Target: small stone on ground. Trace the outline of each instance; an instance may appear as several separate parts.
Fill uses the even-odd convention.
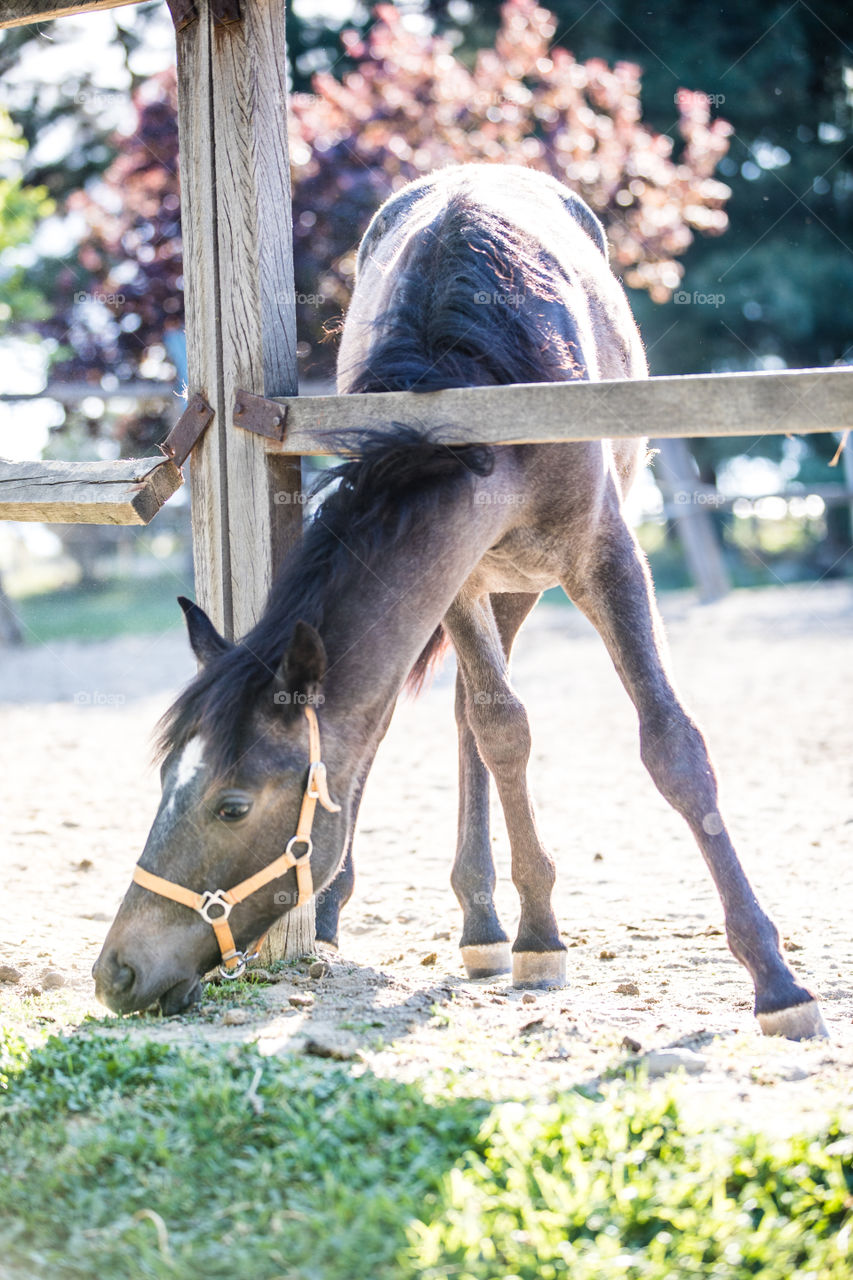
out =
[[[314,1056],[345,1061],[359,1057],[358,1043],[353,1035],[345,1031],[339,1030],[334,1027],[325,1027],[315,1026],[304,1043],[304,1053]]]

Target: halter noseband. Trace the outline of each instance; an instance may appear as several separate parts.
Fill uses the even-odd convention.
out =
[[[319,724],[313,707],[306,706],[304,710],[309,726],[309,771],[295,835],[289,840],[284,853],[267,866],[228,890],[214,889],[200,894],[147,871],[138,864],[134,867],[133,880],[142,887],[197,911],[214,930],[222,957],[220,972],[223,977],[236,978],[242,975],[248,963],[258,954],[263,938],[259,939],[252,953],[237,950],[228,919],[233,907],[295,866],[298,891],[297,906],[305,905],[313,895],[313,880],[310,863],[313,848],[311,833],[317,802],[330,812],[339,812],[341,807],[332,801],[328,791],[325,766],[321,758]],[[297,856],[293,851],[293,845],[305,845],[304,853]]]

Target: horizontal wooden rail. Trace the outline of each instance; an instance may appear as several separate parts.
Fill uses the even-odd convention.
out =
[[[0,462],[0,520],[136,525],[146,525],[183,482],[179,467],[161,457],[140,459],[93,462],[43,461],[33,462]]]
[[[413,391],[347,395],[275,398],[284,410],[284,440],[267,440],[269,453],[319,455],[346,452],[333,434],[352,428],[375,428],[395,421],[440,430],[447,443],[515,444],[568,442],[601,439],[799,434],[843,430],[853,427],[853,366],[823,369],[692,375],[603,382],[543,383],[452,389],[420,394]]]
[[[176,382],[157,381],[140,379],[117,384],[115,388],[107,390],[98,385],[82,380],[50,383],[37,392],[0,393],[0,403],[13,403],[43,400],[53,400],[63,404],[76,404],[86,398],[96,398],[106,402],[123,399],[140,400],[150,399],[172,401],[179,407],[181,402],[176,398]]]
[[[0,29],[21,26],[71,15],[118,7],[132,3],[140,3],[142,0],[56,0],[55,4],[49,0],[0,0]]]

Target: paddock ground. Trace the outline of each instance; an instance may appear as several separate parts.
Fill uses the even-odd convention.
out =
[[[288,969],[277,984],[244,990],[233,1000],[213,991],[199,1013],[177,1018],[106,1019],[104,1027],[171,1040],[257,1040],[265,1053],[300,1052],[309,1036],[332,1037],[341,1053],[355,1054],[379,1073],[426,1080],[449,1069],[474,1093],[524,1097],[598,1079],[625,1063],[625,1037],[647,1051],[681,1044],[699,1054],[688,1094],[706,1115],[739,1115],[784,1128],[848,1102],[853,1064],[853,730],[850,651],[853,599],[850,583],[828,583],[739,593],[708,607],[676,594],[663,599],[677,679],[688,705],[706,732],[721,784],[721,807],[759,896],[776,919],[797,972],[819,995],[831,1040],[801,1045],[761,1039],[751,1016],[749,980],[726,949],[718,900],[690,834],[657,794],[638,759],[636,718],[599,640],[578,613],[562,606],[540,605],[520,636],[513,673],[534,726],[533,783],[543,835],[558,864],[556,907],[569,951],[567,990],[525,998],[502,981],[465,982],[455,947],[462,919],[448,882],[455,835],[456,761],[452,659],[418,702],[401,702],[367,788],[356,845],[357,887],[326,977],[311,979],[304,964]],[[159,782],[149,763],[151,727],[194,667],[183,634],[178,631],[87,645],[66,642],[4,655],[0,675],[0,724],[6,853],[0,964],[19,970],[20,981],[0,983],[2,1020],[32,1037],[41,1030],[70,1031],[89,1014],[101,1018],[89,973],[155,811]],[[493,838],[500,876],[498,902],[510,934],[517,916],[502,819],[493,809]]]

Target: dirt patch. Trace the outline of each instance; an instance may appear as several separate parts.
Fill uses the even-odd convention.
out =
[[[323,976],[312,980],[305,965],[287,971],[282,982],[240,996],[248,1020],[224,1022],[229,1001],[214,993],[202,1013],[176,1020],[130,1019],[120,1025],[160,1038],[256,1039],[271,1054],[302,1049],[309,1038],[335,1037],[382,1073],[422,1077],[450,1068],[472,1092],[525,1095],[598,1078],[643,1051],[675,1044],[694,1049],[705,1060],[689,1086],[704,1107],[710,1095],[781,1122],[846,1100],[853,1061],[853,947],[848,914],[853,897],[853,740],[849,664],[853,598],[847,583],[738,594],[701,609],[680,596],[664,600],[677,680],[710,743],[721,785],[721,807],[754,885],[785,936],[796,972],[820,994],[831,1042],[803,1046],[762,1040],[751,1018],[749,981],[726,948],[718,899],[685,825],[658,796],[638,759],[636,717],[597,637],[569,608],[539,607],[522,634],[513,673],[534,727],[535,789],[542,832],[559,865],[555,905],[569,951],[569,987],[528,1000],[504,981],[464,981],[456,947],[462,917],[448,884],[456,823],[456,751],[450,663],[418,703],[401,703],[366,790],[356,847],[357,893],[343,919],[340,950]],[[148,760],[153,723],[193,668],[182,634],[170,631],[158,639],[60,646],[7,657],[0,678],[0,731],[6,799],[5,916],[0,962],[19,971],[20,981],[0,984],[0,1000],[7,1022],[60,1029],[97,1013],[89,973],[155,811],[159,781]],[[518,916],[503,821],[495,804],[492,837],[500,873],[498,905],[510,934]],[[45,987],[47,971],[64,976],[64,987]],[[313,1000],[291,1004],[289,996],[309,992]]]

